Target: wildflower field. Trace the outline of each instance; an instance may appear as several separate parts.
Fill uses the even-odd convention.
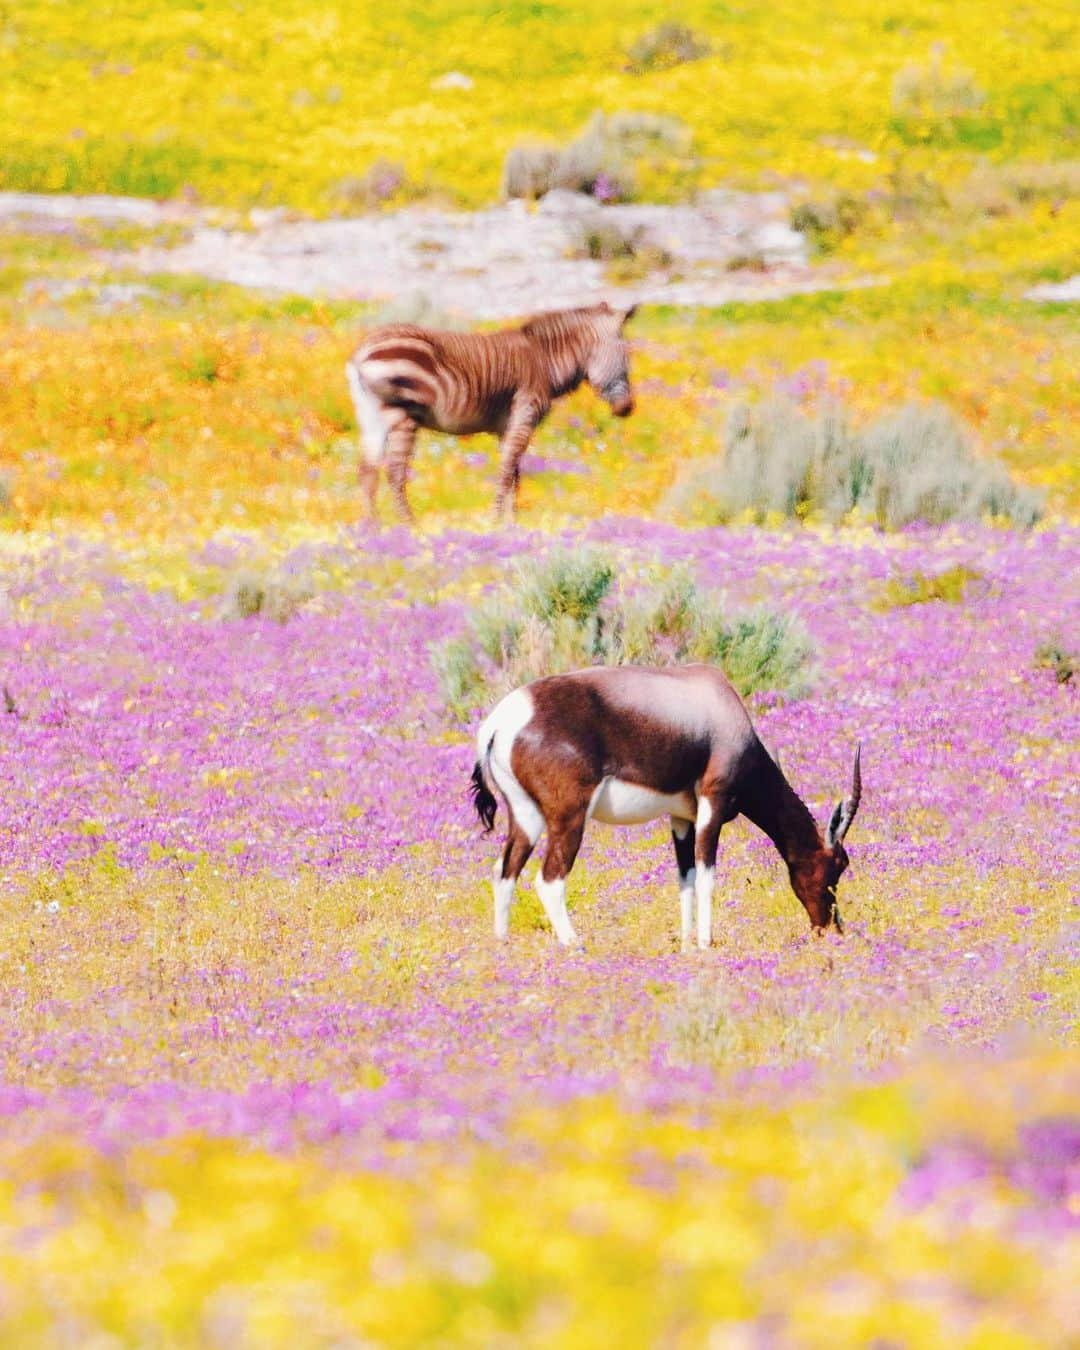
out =
[[[692,148],[638,165],[635,191],[648,200],[724,185],[787,190],[824,280],[818,293],[712,309],[645,308],[631,324],[636,413],[620,422],[587,390],[557,404],[526,457],[518,528],[493,529],[494,442],[422,435],[411,486],[417,529],[364,522],[344,362],[376,309],[136,272],[123,259],[149,237],[137,228],[0,218],[0,1345],[56,1346],[357,1346],[1062,1347],[1080,1326],[1079,825],[1080,559],[1076,307],[1032,292],[1077,270],[1076,49],[1069,7],[984,5],[682,6],[674,37],[652,5],[360,6],[273,4],[206,8],[154,5],[0,4],[0,189],[186,194],[240,213],[271,204],[324,214],[353,205],[373,163],[400,165],[384,208],[427,199],[471,207],[497,197],[504,154],[542,128],[562,146],[599,110],[660,113],[692,128]],[[861,741],[864,789],[839,896],[846,934],[814,938],[770,843],[739,819],[721,835],[713,948],[681,953],[676,873],[667,826],[590,827],[568,890],[581,950],[557,949],[532,885],[520,886],[506,944],[492,938],[490,873],[502,836],[483,837],[466,793],[480,708],[447,701],[436,657],[543,561],[596,552],[628,595],[670,577],[718,613],[778,612],[802,634],[798,678],[749,695],[756,726],[820,822],[848,786],[853,745]],[[807,420],[837,407],[860,433],[907,405],[934,406],[1031,495],[1033,524],[999,516],[886,530],[870,511],[747,510],[716,526],[702,506],[736,409],[783,399]]]

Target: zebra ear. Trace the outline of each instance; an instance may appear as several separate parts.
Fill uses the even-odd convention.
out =
[[[636,302],[628,307],[623,313],[621,318],[620,327],[624,326],[637,312],[639,307]]]

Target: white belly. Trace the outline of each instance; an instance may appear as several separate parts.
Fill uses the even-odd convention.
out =
[[[642,823],[667,815],[691,821],[695,819],[696,805],[690,793],[666,794],[635,784],[612,778],[605,778],[594,792],[589,811],[591,817],[604,823],[619,825]]]

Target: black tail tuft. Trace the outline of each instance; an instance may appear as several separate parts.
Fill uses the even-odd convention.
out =
[[[481,763],[479,759],[475,764],[471,779],[470,793],[478,815],[487,834],[493,830],[498,801],[488,787],[485,781]]]

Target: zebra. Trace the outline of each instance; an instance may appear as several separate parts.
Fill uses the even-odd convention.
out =
[[[514,516],[522,457],[535,430],[555,400],[587,381],[621,418],[629,415],[635,406],[629,379],[629,354],[622,330],[637,306],[614,309],[605,302],[593,306],[542,313],[513,328],[478,334],[439,331],[408,324],[385,325],[371,334],[346,363],[346,374],[363,443],[359,475],[371,516],[375,516],[379,466],[384,463],[395,506],[402,519],[412,519],[406,489],[417,430],[424,427],[456,435],[489,432],[499,436],[501,461],[495,514],[502,521]]]

